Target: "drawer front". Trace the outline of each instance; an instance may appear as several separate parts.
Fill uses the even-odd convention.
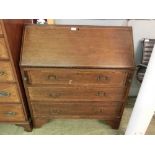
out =
[[[127,72],[123,71],[100,69],[58,69],[44,69],[40,68],[42,69],[34,69],[25,71],[28,76],[29,82],[31,84],[68,84],[66,85],[76,84],[80,85],[81,84],[96,84],[110,86],[123,86],[125,82],[126,77],[126,73]]]
[[[34,102],[36,103],[32,103],[32,106],[34,117],[41,117],[39,116],[46,117],[54,116],[58,117],[65,116],[77,116],[81,117],[88,116],[96,116],[109,117],[113,117],[120,116],[121,108],[122,108],[122,104],[119,102],[102,103],[96,102],[93,103],[89,102],[83,103],[85,102],[80,102],[76,103],[72,102],[67,103],[61,102],[53,102],[52,104],[48,103],[38,103]]]
[[[0,103],[3,102],[12,102],[10,103],[15,102],[20,102],[18,91],[16,85],[17,84],[0,84]]]
[[[15,81],[14,78],[12,67],[10,63],[11,62],[0,61],[0,82],[14,82]]]
[[[25,121],[25,118],[23,110],[22,105],[18,104],[0,104],[0,121],[4,121],[2,122],[7,121]]]
[[[5,43],[4,38],[0,38],[0,59],[8,59],[9,58],[8,53],[8,51]]]
[[[51,86],[53,87],[28,87],[28,90],[31,102],[32,101],[120,101],[123,99],[124,93],[124,89],[122,88],[110,88],[92,87],[85,87],[87,86],[79,87],[57,87]]]

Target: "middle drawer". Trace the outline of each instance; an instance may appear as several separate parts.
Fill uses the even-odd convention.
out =
[[[20,100],[16,84],[2,84],[1,82],[0,87],[0,103],[2,102],[6,103],[7,102],[13,103],[14,102],[18,103],[16,102],[20,102]]]
[[[90,86],[70,87],[55,86],[45,87],[46,86],[38,87],[33,87],[29,86],[28,89],[29,96],[31,101],[122,101],[124,96],[124,90],[125,88],[108,88]]]
[[[0,61],[0,82],[14,82],[15,81],[13,73],[12,67],[10,63],[11,62],[4,61]]]

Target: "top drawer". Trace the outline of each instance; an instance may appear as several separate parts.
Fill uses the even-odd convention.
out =
[[[96,84],[110,86],[117,86],[119,87],[124,85],[126,77],[126,72],[122,70],[118,70],[94,69],[62,69],[50,68],[52,69],[46,68],[40,68],[36,69],[27,69],[26,68],[25,73],[28,77],[28,83],[31,84],[64,84],[68,85],[85,84]]]
[[[9,58],[8,53],[8,51],[5,43],[4,38],[0,38],[0,59],[8,59]]]

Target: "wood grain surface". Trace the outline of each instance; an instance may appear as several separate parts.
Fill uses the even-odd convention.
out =
[[[15,80],[12,67],[10,62],[6,61],[0,61],[0,82],[15,82]]]
[[[125,70],[121,70],[107,69],[109,70],[103,69],[71,69],[63,68],[65,69],[51,68],[33,68],[29,69],[26,69],[24,70],[26,75],[27,75],[29,85],[30,84],[48,84],[67,85],[100,85],[112,87],[120,87],[124,86],[127,74],[127,71]]]
[[[20,65],[28,101],[31,112],[34,127],[36,128],[40,127],[52,119],[59,118],[67,118],[72,119],[76,118],[91,119],[98,119],[106,121],[113,128],[118,129],[128,94],[135,66],[134,61],[132,31],[131,27],[116,27],[94,26],[73,26],[64,25],[60,26],[56,25],[27,25],[24,33],[22,51]]]
[[[24,36],[23,48],[22,53],[22,66],[48,66],[55,67],[53,66],[60,67],[85,67],[106,68],[126,68],[133,67],[134,64],[133,53],[132,30],[131,27],[119,27],[89,26],[63,26],[51,25],[35,26],[37,25],[31,26],[26,26]],[[72,28],[76,28],[76,31],[73,31]]]
[[[29,112],[26,99],[25,92],[23,86],[21,75],[19,68],[19,62],[21,47],[22,38],[24,25],[25,25],[25,20],[23,19],[2,19],[4,20],[0,20],[0,122],[17,124],[22,126],[26,129],[30,130],[31,127],[30,122]]]
[[[4,122],[5,121],[10,122],[15,121],[20,122],[25,121],[25,117],[23,111],[22,105],[17,104],[13,105],[15,104],[0,104],[0,121]]]
[[[8,51],[5,43],[4,38],[0,38],[0,59],[8,59],[9,58],[8,53]]]
[[[33,103],[32,101],[32,106],[33,112],[35,117],[48,117],[53,118],[51,117],[58,118],[69,118],[76,117],[83,118],[90,117],[92,116],[94,118],[99,116],[103,118],[107,118],[112,119],[120,115],[122,104],[121,102],[35,102]]]
[[[77,87],[65,87],[55,86],[47,87],[44,86],[40,87],[28,87],[28,90],[31,102],[32,101],[119,101],[123,100],[124,94],[124,89],[122,88],[108,88],[87,86],[81,87],[83,86]]]
[[[15,102],[20,102],[20,99],[17,87],[15,84],[9,84],[1,83],[0,86],[0,103],[7,102],[15,103],[13,102],[17,103]]]

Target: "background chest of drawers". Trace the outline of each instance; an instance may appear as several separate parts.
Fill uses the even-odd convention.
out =
[[[26,97],[25,95],[20,72],[19,65],[19,61],[21,45],[21,41],[23,32],[23,28],[25,24],[25,20],[0,20],[0,122],[7,123],[11,123],[16,124],[20,126],[23,126],[27,131],[31,131],[31,126],[29,120],[28,109],[26,101]]]
[[[32,25],[28,25],[25,29],[23,41],[21,60],[20,65],[25,88],[33,121],[34,127],[40,127],[45,123],[52,119],[59,118],[86,118],[103,120],[114,128],[118,128],[122,115],[134,69],[133,45],[132,38],[132,29],[129,27],[108,27],[86,26],[68,26],[46,25],[42,26]]]

